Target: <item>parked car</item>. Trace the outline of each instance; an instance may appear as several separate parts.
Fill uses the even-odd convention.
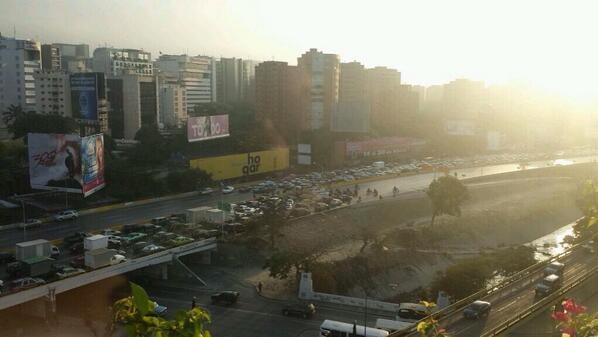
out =
[[[83,232],[77,232],[66,236],[63,240],[64,244],[67,246],[71,246],[77,243],[82,243],[85,237],[87,237],[91,235],[91,234]]]
[[[85,273],[85,269],[70,267],[66,267],[60,271],[56,273],[59,279],[62,279],[74,276]]]
[[[57,221],[61,221],[72,220],[78,218],[79,215],[77,211],[75,210],[64,210],[59,212],[54,215],[54,219]]]
[[[71,260],[70,265],[71,267],[76,268],[81,268],[85,267],[85,259],[83,255],[79,255],[81,256],[77,256]]]
[[[139,232],[140,227],[141,229],[141,224],[125,224],[122,228],[122,234],[129,234],[137,232]]]
[[[236,291],[221,291],[223,292],[218,292],[211,295],[211,302],[212,304],[223,303],[229,305],[235,304],[238,300],[240,293]]]
[[[5,264],[10,263],[16,261],[14,254],[7,252],[0,252],[0,264]]]
[[[148,236],[144,233],[132,232],[125,236],[121,237],[121,243],[125,245],[129,245],[133,243],[138,242]]]
[[[242,186],[238,188],[237,189],[239,193],[244,193],[249,192],[251,191],[251,187],[247,186]]]
[[[213,193],[214,191],[215,190],[209,187],[207,187],[202,189],[198,192],[202,195],[209,195]]]
[[[70,250],[71,254],[81,254],[85,251],[83,242],[77,242],[72,245],[69,250]]]
[[[111,236],[119,236],[121,235],[121,231],[116,230],[112,229],[106,229],[101,232],[102,235],[110,237]]]
[[[20,261],[13,261],[15,262],[8,263],[5,270],[7,274],[11,276],[12,277],[18,277],[23,276],[24,272],[24,266],[22,262]]]
[[[282,314],[286,316],[296,316],[306,318],[308,318],[314,315],[316,311],[315,309],[315,305],[311,303],[297,303],[291,304],[285,306],[282,310]]]
[[[223,194],[227,194],[231,193],[236,189],[232,186],[226,186],[222,188],[222,192]]]
[[[45,284],[45,282],[43,279],[39,278],[26,277],[21,279],[13,280],[10,287],[13,291],[20,291],[36,287]]]
[[[27,219],[25,222],[20,224],[19,227],[19,228],[24,229],[36,228],[41,226],[42,222],[41,220],[32,218],[31,219]]]
[[[159,246],[154,244],[150,244],[142,248],[142,252],[145,253],[154,253],[166,249],[162,246]]]
[[[466,318],[473,319],[477,319],[485,315],[488,315],[491,309],[491,305],[489,302],[477,300],[472,303],[465,308],[463,312],[463,316]]]
[[[193,242],[194,240],[191,238],[183,236],[178,236],[170,240],[168,240],[167,245],[174,246],[178,246]]]
[[[53,245],[51,245],[50,252],[51,252],[50,257],[55,259],[59,257],[61,255],[61,251],[60,250],[57,246]]]
[[[123,255],[119,254],[114,254],[110,260],[110,265],[114,265],[122,263],[127,261],[126,257]]]

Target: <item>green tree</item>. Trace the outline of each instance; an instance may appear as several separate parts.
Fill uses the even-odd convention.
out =
[[[11,104],[6,110],[2,112],[2,117],[4,124],[10,127],[18,117],[24,114],[24,112],[21,105],[13,105]]]
[[[281,202],[277,203],[273,201],[269,201],[263,211],[263,215],[260,217],[260,221],[263,226],[267,229],[271,249],[274,249],[276,244],[276,239],[280,234],[281,229],[286,225],[287,219],[285,215],[285,210]]]
[[[5,141],[0,143],[0,196],[4,196],[16,193],[19,178],[23,171],[23,168],[27,159],[27,154],[26,149],[21,141]]]
[[[480,290],[485,286],[488,279],[492,276],[493,270],[492,261],[486,257],[473,258],[465,259],[449,267],[443,272],[438,274],[436,278],[432,281],[431,287],[435,293],[441,289],[456,299],[460,299]]]
[[[178,311],[173,320],[168,320],[152,313],[156,303],[150,300],[145,290],[137,284],[130,283],[132,296],[121,299],[115,302],[113,306],[113,323],[124,325],[129,337],[211,337],[210,333],[206,329],[206,325],[210,323],[210,314],[199,306],[187,311]]]
[[[136,163],[143,165],[155,165],[163,163],[167,159],[166,142],[162,135],[159,133],[157,125],[152,124],[150,125],[144,125],[139,129],[135,135],[135,140],[139,141],[139,144],[137,144],[131,154],[131,159]]]
[[[593,239],[598,245],[598,187],[593,180],[586,180],[578,187],[576,203],[578,207],[584,215],[584,218],[577,221],[574,226],[574,230],[577,240],[582,241],[588,239]]]
[[[186,170],[175,171],[169,172],[166,178],[166,182],[168,190],[172,192],[187,192],[195,190],[200,187],[211,185],[212,181],[210,174],[209,174],[202,170],[196,169],[184,169]]]
[[[57,115],[44,115],[31,112],[23,113],[22,111],[16,113],[9,123],[7,124],[9,132],[13,133],[13,138],[17,139],[27,135],[27,133],[57,133],[61,134],[76,133],[79,129],[79,125],[74,119]]]
[[[296,275],[298,275],[302,272],[306,272],[311,271],[311,268],[315,261],[325,252],[321,250],[306,250],[300,251],[276,250],[265,262],[263,269],[269,269],[270,277],[282,279],[288,278],[289,274],[294,270]]]
[[[470,197],[465,185],[455,177],[449,176],[443,176],[433,180],[426,192],[431,201],[433,212],[431,223],[433,226],[436,216],[444,214],[455,216],[461,216],[461,204]]]

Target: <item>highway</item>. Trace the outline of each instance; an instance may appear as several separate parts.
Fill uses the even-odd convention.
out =
[[[525,279],[504,290],[488,296],[489,297],[481,299],[492,303],[492,309],[490,313],[487,317],[483,317],[476,321],[469,320],[462,317],[462,309],[443,318],[439,322],[440,326],[445,327],[451,336],[479,336],[490,331],[513,316],[529,307],[536,301],[534,289],[535,284],[542,278],[542,270],[532,276]],[[592,267],[595,267],[598,262],[596,255],[590,255],[583,251],[578,250],[563,259],[566,265],[564,277],[564,285],[566,285],[574,280]]]
[[[162,201],[110,210],[81,216],[75,221],[56,222],[43,224],[40,228],[30,229],[25,232],[21,229],[13,229],[0,232],[0,249],[13,248],[15,243],[35,239],[46,239],[50,240],[59,239],[77,231],[95,231],[118,225],[148,220],[154,217],[180,213],[186,209],[201,206],[215,206],[220,199],[226,202],[236,202],[253,198],[251,193],[235,193],[225,195],[194,196]],[[392,196],[392,187],[398,186],[401,194],[406,192],[419,191],[425,189],[437,174],[433,172],[413,175],[402,176],[364,183],[358,183],[362,192],[368,188],[376,189],[384,196]],[[518,164],[513,163],[471,168],[466,168],[450,171],[450,175],[457,171],[458,178],[470,178],[520,170]],[[528,169],[548,167],[554,164],[553,159],[543,161],[529,162]],[[597,156],[583,157],[566,159],[571,163],[579,163],[596,161]]]

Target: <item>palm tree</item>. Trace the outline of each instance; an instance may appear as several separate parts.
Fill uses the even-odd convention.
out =
[[[25,113],[21,105],[15,105],[11,104],[3,113],[2,111],[2,119],[4,123],[7,127],[12,125],[17,118],[19,116]]]

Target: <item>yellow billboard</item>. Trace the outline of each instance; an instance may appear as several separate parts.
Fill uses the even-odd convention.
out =
[[[289,166],[289,148],[277,148],[275,149],[240,154],[194,159],[190,160],[190,167],[203,170],[212,175],[212,179],[217,180],[222,180],[263,173],[287,169]]]

